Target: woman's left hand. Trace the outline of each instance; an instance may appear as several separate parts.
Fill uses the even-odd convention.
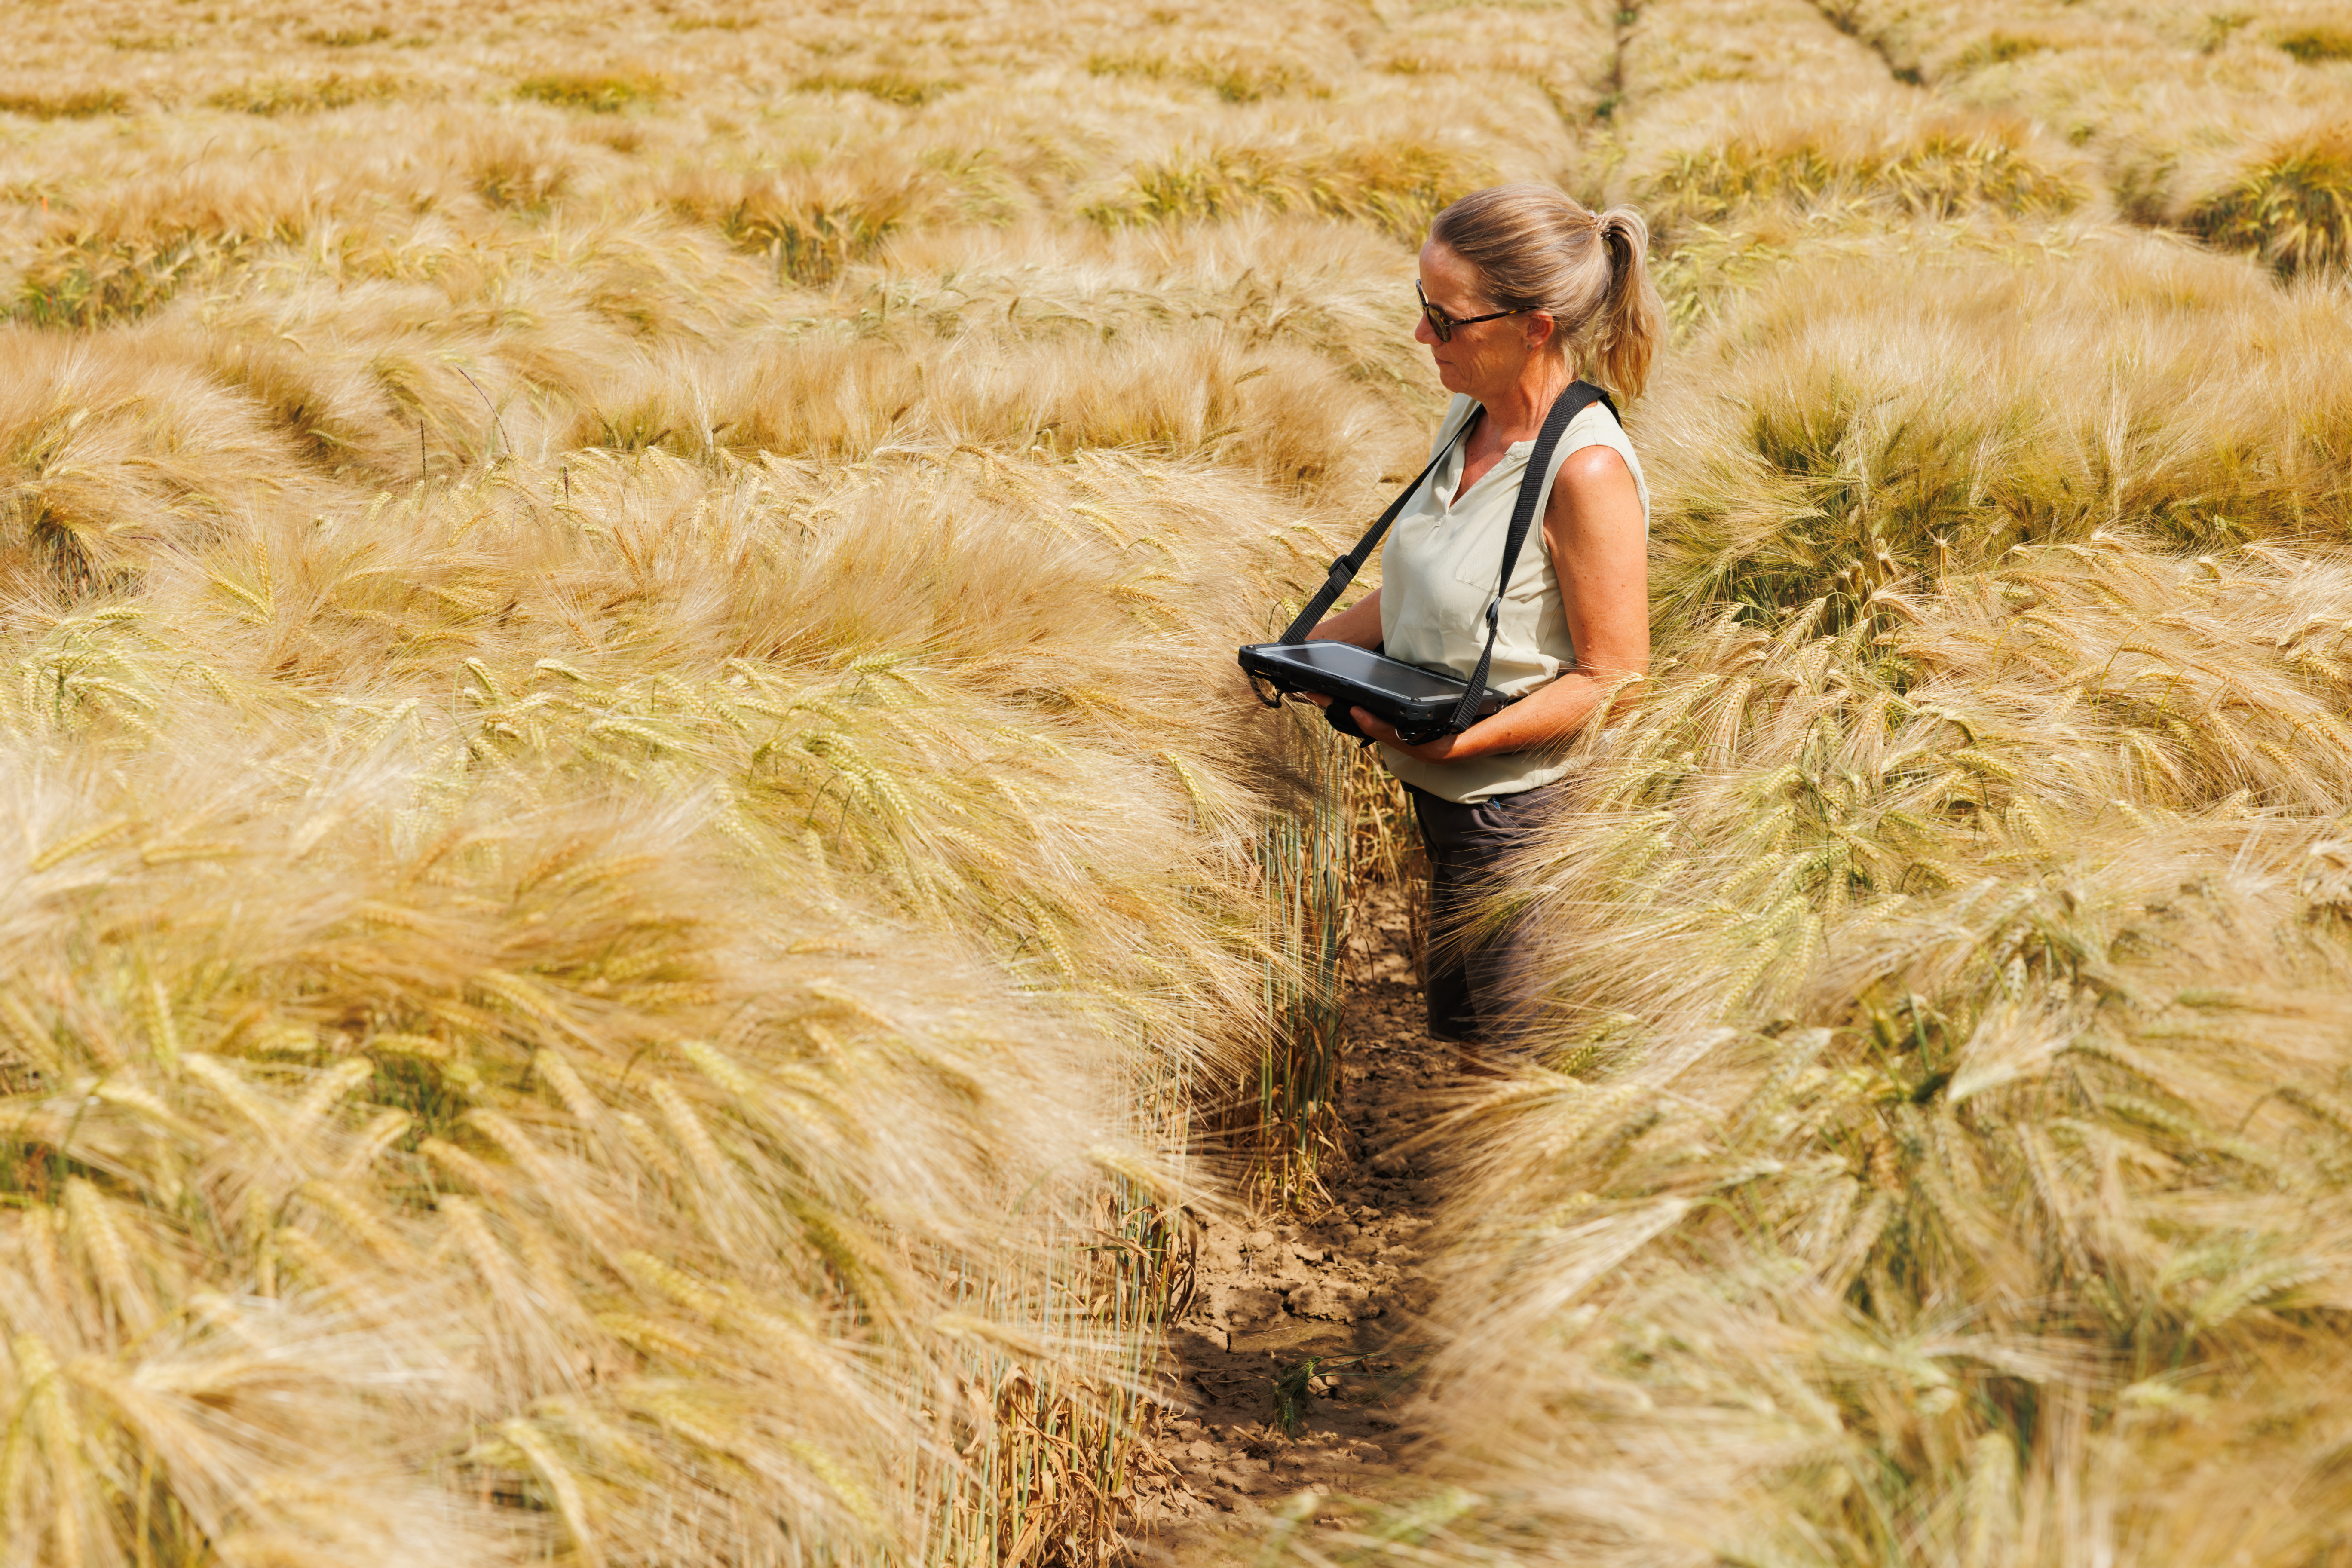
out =
[[[1436,763],[1463,760],[1467,753],[1461,748],[1462,735],[1443,736],[1420,745],[1406,743],[1392,726],[1362,708],[1350,706],[1349,713],[1363,734],[1404,754],[1424,762]],[[1334,700],[1321,693],[1303,692],[1298,694],[1319,708],[1328,709]]]
[[[1366,736],[1407,756],[1427,763],[1443,763],[1465,759],[1460,745],[1463,739],[1461,734],[1442,736],[1418,745],[1406,742],[1391,725],[1360,707],[1351,707],[1350,713],[1356,724]]]

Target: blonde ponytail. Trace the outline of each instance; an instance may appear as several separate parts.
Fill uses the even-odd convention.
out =
[[[1629,398],[1641,395],[1662,335],[1664,307],[1646,268],[1647,225],[1635,209],[1622,205],[1599,216],[1599,226],[1610,261],[1610,282],[1594,330],[1591,355],[1597,360],[1601,382]]]

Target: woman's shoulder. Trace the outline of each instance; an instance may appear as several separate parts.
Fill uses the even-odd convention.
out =
[[[1598,429],[1622,435],[1624,426],[1610,402],[1595,397],[1574,416],[1567,427],[1568,431],[1580,435]]]
[[[1556,480],[1566,479],[1571,489],[1580,482],[1607,482],[1621,474],[1630,475],[1642,503],[1646,526],[1650,499],[1640,461],[1628,434],[1609,405],[1596,400],[1570,419],[1553,459],[1552,472]],[[1613,453],[1622,463],[1612,462],[1604,453]]]
[[[1575,415],[1565,428],[1560,445],[1561,453],[1570,453],[1591,446],[1607,446],[1629,454],[1633,448],[1631,439],[1621,420],[1608,404],[1595,400]]]

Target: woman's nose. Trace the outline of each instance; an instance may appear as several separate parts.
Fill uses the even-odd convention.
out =
[[[1433,329],[1426,316],[1417,316],[1413,335],[1416,341],[1425,344],[1433,346],[1438,341]]]

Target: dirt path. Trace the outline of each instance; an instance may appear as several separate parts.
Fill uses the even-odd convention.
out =
[[[1344,965],[1347,1000],[1341,1112],[1349,1142],[1347,1163],[1326,1173],[1336,1207],[1301,1219],[1208,1220],[1202,1239],[1195,1303],[1171,1329],[1165,1403],[1135,1483],[1136,1561],[1182,1563],[1216,1536],[1306,1489],[1376,1496],[1403,1472],[1402,1413],[1426,1348],[1419,1321],[1429,1303],[1421,1247],[1434,1195],[1402,1144],[1430,1107],[1430,1096],[1461,1081],[1452,1051],[1428,1038],[1407,942],[1407,914],[1402,898],[1385,890],[1360,909]]]

